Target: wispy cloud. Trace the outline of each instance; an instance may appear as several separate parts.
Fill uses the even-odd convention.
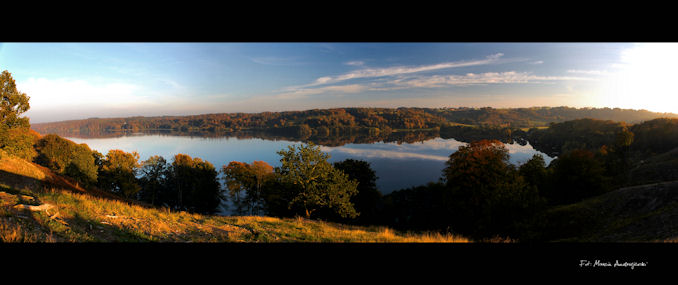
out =
[[[545,76],[537,75],[527,72],[508,71],[509,72],[503,72],[469,73],[462,75],[431,75],[427,76],[421,75],[401,74],[384,79],[376,80],[364,83],[359,83],[344,85],[335,85],[329,84],[322,86],[314,86],[288,89],[284,92],[276,96],[277,98],[292,99],[297,99],[312,95],[328,93],[340,94],[341,93],[357,93],[367,91],[390,91],[415,88],[430,88],[461,87],[479,85],[502,84],[512,84],[545,83],[551,82],[579,80],[584,81],[593,79],[588,77],[572,76]]]
[[[184,86],[173,80],[165,78],[160,78],[159,81],[165,84],[170,86],[175,89],[181,90],[185,90],[186,89]]]
[[[350,62],[346,62],[345,65],[354,66],[363,66],[364,64],[364,62],[362,61],[348,61]]]
[[[610,73],[610,72],[603,70],[579,70],[571,69],[566,71],[569,73],[581,74],[590,75],[609,75]]]
[[[302,98],[306,96],[330,92],[341,93],[355,93],[367,90],[374,91],[380,91],[395,90],[410,87],[417,87],[416,84],[425,84],[422,82],[413,81],[412,76],[423,72],[473,66],[485,65],[497,63],[503,55],[502,53],[497,53],[478,60],[470,60],[415,66],[396,66],[381,68],[369,68],[364,66],[364,62],[360,61],[351,61],[344,63],[347,65],[363,67],[344,74],[333,76],[325,76],[317,78],[314,82],[303,85],[284,88],[282,93],[277,96],[279,98]],[[357,79],[382,79],[374,82],[340,85],[347,81]],[[409,82],[409,85],[403,85],[402,82]],[[397,79],[391,80],[387,79],[394,77]],[[440,79],[434,78],[433,82]]]
[[[560,76],[542,76],[536,75],[526,72],[520,72],[510,71],[508,72],[468,73],[464,75],[451,75],[443,76],[439,75],[393,80],[392,83],[397,85],[409,87],[431,88],[451,86],[465,86],[474,85],[497,84],[533,83],[539,83],[552,81],[573,80],[590,80],[584,77]]]
[[[342,93],[356,93],[368,90],[369,86],[362,84],[351,84],[349,85],[337,85],[327,86],[315,88],[309,88],[292,90],[274,96],[274,98],[283,99],[297,99],[307,97],[305,96],[320,94],[329,92]]]
[[[415,66],[400,66],[381,68],[365,68],[352,71],[351,72],[336,76],[327,76],[318,78],[312,83],[303,86],[293,87],[291,88],[301,88],[329,84],[334,84],[348,80],[364,78],[370,78],[403,75],[429,71],[472,66],[485,65],[497,62],[503,55],[501,52],[487,57],[485,59],[479,60],[462,61],[441,63],[429,65]]]

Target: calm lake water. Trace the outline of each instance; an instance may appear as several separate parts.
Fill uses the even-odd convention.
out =
[[[137,151],[142,161],[154,155],[161,155],[170,162],[176,154],[181,153],[200,158],[210,162],[218,169],[232,161],[238,161],[250,163],[255,160],[264,161],[275,167],[280,165],[280,158],[276,152],[290,145],[301,144],[301,142],[278,140],[267,140],[254,138],[240,139],[233,137],[225,137],[217,138],[138,134],[111,138],[84,138],[68,137],[74,142],[87,144],[90,148],[98,151],[105,155],[110,149],[118,149],[128,152]],[[376,185],[384,195],[400,189],[422,185],[439,179],[449,155],[466,143],[451,139],[435,138],[427,141],[414,143],[392,143],[348,144],[337,147],[321,146],[321,150],[331,155],[330,162],[340,161],[348,158],[364,160],[370,163],[378,177]],[[524,146],[514,143],[505,145],[509,149],[511,163],[520,165],[537,153],[542,154],[548,164],[553,159],[534,149],[528,144]]]

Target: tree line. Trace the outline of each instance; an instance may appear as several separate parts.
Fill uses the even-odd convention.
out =
[[[249,163],[234,161],[218,169],[210,162],[184,154],[175,155],[171,162],[161,156],[155,155],[141,162],[138,153],[112,149],[105,156],[83,144],[78,144],[54,134],[48,134],[37,140],[35,146],[37,154],[35,162],[49,168],[59,174],[70,177],[85,187],[101,189],[128,199],[138,200],[154,206],[205,214],[215,214],[224,200],[231,200],[234,207],[233,212],[240,215],[304,216],[308,218],[343,219],[355,219],[364,208],[366,212],[374,211],[373,205],[366,205],[364,201],[374,201],[379,195],[375,185],[374,173],[365,162],[350,160],[329,164],[329,155],[321,152],[319,147],[312,144],[293,146],[279,151],[281,166],[275,168],[262,160]],[[359,181],[367,181],[359,186]]]
[[[628,184],[632,168],[640,158],[672,150],[678,143],[678,119],[659,119],[635,125],[605,121],[584,120],[554,124],[548,129],[542,129],[542,140],[554,139],[548,136],[561,135],[559,156],[547,166],[542,156],[536,155],[519,166],[509,163],[508,150],[502,141],[493,139],[471,141],[450,155],[439,181],[382,195],[376,187],[376,174],[367,162],[350,159],[332,164],[328,162],[329,156],[312,143],[291,146],[278,152],[281,166],[275,168],[263,161],[244,162],[234,161],[217,169],[209,162],[183,154],[176,155],[171,163],[161,156],[153,156],[140,163],[138,154],[112,150],[105,156],[55,135],[46,135],[35,143],[37,154],[35,161],[86,184],[153,205],[203,213],[214,213],[222,200],[231,200],[236,215],[264,215],[282,217],[303,216],[309,218],[356,224],[387,225],[401,230],[424,231],[448,231],[478,239],[497,237],[508,237],[524,240],[546,240],[563,234],[556,225],[567,221],[567,217],[555,216],[547,210],[558,206],[572,204]]]
[[[544,107],[501,109],[489,108],[411,108],[402,107],[398,108],[340,108],[277,112],[247,113],[228,113],[180,116],[113,118],[95,118],[36,124],[32,128],[41,133],[55,133],[65,135],[91,135],[114,132],[132,132],[162,130],[186,133],[193,132],[228,133],[246,130],[265,130],[276,133],[293,134],[301,137],[315,135],[319,137],[339,136],[348,132],[379,133],[388,133],[401,129],[427,129],[458,124],[480,126],[507,127],[515,129],[536,127],[583,118],[619,121],[634,123],[662,117],[678,117],[674,114],[658,113],[640,110],[597,108]]]
[[[208,161],[183,154],[174,155],[171,162],[158,155],[141,162],[138,153],[113,150],[104,155],[84,144],[78,144],[54,134],[42,136],[31,130],[28,118],[19,116],[29,109],[28,96],[18,91],[10,74],[6,71],[0,75],[0,146],[5,152],[45,166],[60,174],[70,177],[87,187],[95,187],[127,198],[173,209],[201,213],[214,213],[223,199],[233,201],[237,215],[299,216],[349,223],[387,225],[404,230],[429,230],[453,232],[477,239],[507,237],[523,240],[551,240],[571,233],[562,233],[560,226],[570,228],[571,217],[555,215],[547,210],[560,205],[568,205],[631,183],[630,177],[651,160],[672,163],[678,140],[678,119],[656,119],[633,125],[617,122],[588,119],[554,123],[545,129],[531,129],[524,134],[536,148],[559,155],[548,166],[539,154],[520,166],[510,165],[508,151],[502,141],[495,139],[473,140],[450,155],[438,181],[381,196],[375,185],[376,175],[367,161],[347,160],[332,164],[328,162],[329,156],[312,143],[291,146],[278,152],[281,166],[273,167],[262,161],[248,163],[234,161],[218,169]],[[489,126],[463,133],[469,137],[478,137],[485,132],[501,137],[516,135]],[[345,124],[350,112],[338,112],[336,122]]]
[[[307,218],[366,225],[388,225],[398,229],[417,231],[449,231],[478,239],[500,236],[528,240],[541,238],[553,232],[543,231],[550,221],[546,211],[549,207],[574,203],[609,191],[620,170],[628,169],[621,160],[631,139],[612,146],[606,152],[575,149],[564,153],[547,166],[539,154],[518,167],[509,162],[508,148],[499,140],[481,140],[466,144],[450,155],[439,181],[382,195],[376,187],[376,174],[367,161],[349,159],[332,164],[328,162],[329,156],[312,143],[291,146],[278,152],[281,165],[275,168],[263,161],[243,162],[233,161],[217,170],[210,162],[183,154],[176,154],[171,162],[157,155],[140,162],[138,153],[111,149],[105,156],[83,144],[77,144],[51,133],[37,140],[35,148],[38,154],[35,161],[88,187],[95,187],[131,199],[142,201],[151,205],[205,214],[214,214],[223,200],[231,200],[233,207],[232,212],[237,215],[262,215],[282,217],[302,216]]]

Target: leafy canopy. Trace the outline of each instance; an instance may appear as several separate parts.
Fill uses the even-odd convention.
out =
[[[24,127],[29,127],[29,119],[25,117],[18,117],[25,112],[30,108],[29,101],[30,98],[24,93],[18,91],[16,87],[15,81],[7,70],[5,70],[0,75],[0,124],[3,128]]]
[[[40,135],[30,129],[29,118],[20,116],[30,108],[29,101],[30,98],[24,93],[18,91],[14,80],[9,72],[5,70],[0,75],[0,148],[8,153],[22,158],[28,160],[32,160],[37,154],[33,147],[33,145]]]
[[[263,191],[266,184],[274,178],[274,174],[273,167],[263,161],[255,161],[250,164],[236,161],[232,161],[227,166],[223,166],[221,171],[224,175],[222,178],[236,207],[236,213],[241,214],[252,214],[257,215],[264,209],[263,200]],[[244,191],[244,195],[240,194]]]
[[[347,175],[335,168],[328,162],[329,154],[324,153],[316,146],[311,143],[307,145],[289,146],[287,150],[279,151],[281,167],[276,168],[276,173],[283,183],[292,186],[293,195],[288,207],[302,210],[306,217],[310,218],[312,213],[319,209],[325,208],[330,210],[342,217],[357,217],[358,213],[349,199],[357,193],[357,181],[349,179]]]

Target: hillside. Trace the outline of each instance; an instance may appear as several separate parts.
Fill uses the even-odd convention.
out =
[[[678,181],[669,181],[622,188],[599,196],[590,198],[576,204],[561,206],[550,211],[550,221],[554,223],[549,225],[558,236],[552,236],[550,240],[570,242],[678,242],[678,197]]]
[[[426,129],[450,125],[487,125],[520,128],[542,127],[554,123],[584,118],[603,120],[622,121],[631,124],[662,117],[677,118],[678,115],[670,113],[657,113],[643,110],[596,108],[546,107],[516,108],[408,108],[340,108],[297,111],[250,113],[226,113],[180,116],[136,117],[118,118],[96,118],[32,124],[32,128],[43,134],[54,133],[62,135],[91,136],[105,136],[110,133],[123,132],[155,131],[160,130],[182,133],[198,132],[215,133],[228,133],[243,130],[265,130],[280,134],[304,136],[317,135],[321,137],[343,135],[349,133],[357,133],[372,134],[407,129]]]
[[[156,208],[121,198],[95,189],[84,189],[67,178],[54,174],[50,170],[30,162],[2,153],[0,157],[0,242],[369,242],[397,243],[402,242],[469,242],[465,238],[449,235],[400,233],[385,227],[361,227],[297,218],[251,217],[230,217],[203,215],[171,211],[165,208]]]

